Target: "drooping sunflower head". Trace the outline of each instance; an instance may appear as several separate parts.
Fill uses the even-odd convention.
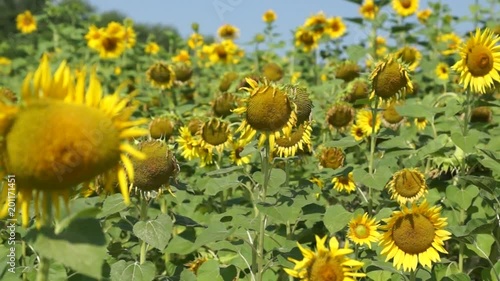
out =
[[[22,216],[22,223],[26,226],[29,221],[29,207],[31,199],[35,198],[35,212],[39,221],[44,224],[47,218],[47,201],[51,197],[57,216],[59,208],[58,199],[61,195],[67,203],[71,188],[81,183],[88,184],[98,175],[116,173],[125,202],[129,204],[129,196],[127,184],[127,177],[132,180],[134,175],[127,153],[138,158],[144,158],[143,154],[132,148],[126,141],[131,138],[147,135],[147,130],[132,128],[143,123],[147,120],[129,120],[134,108],[127,108],[129,100],[120,98],[121,86],[113,95],[103,96],[102,87],[94,69],[90,74],[86,91],[87,73],[84,69],[75,78],[65,62],[61,63],[55,74],[51,73],[48,57],[44,55],[38,69],[33,73],[28,74],[23,83],[22,94],[25,103],[19,107],[7,107],[0,115],[0,125],[2,136],[0,147],[0,171],[9,174],[15,174],[18,191],[18,202]],[[43,212],[40,216],[39,200],[43,201],[42,208]]]
[[[407,65],[409,70],[411,71],[415,71],[415,70],[418,66],[422,58],[422,55],[420,51],[414,47],[409,46],[405,46],[397,51],[395,55],[396,59],[398,59],[403,63]]]
[[[217,32],[217,33],[220,38],[227,39],[231,39],[229,40],[235,39],[238,37],[239,33],[239,29],[234,26],[229,24],[225,24],[225,25],[220,26]]]
[[[492,120],[492,113],[493,115],[491,108],[487,106],[478,106],[480,107],[473,108],[471,114],[470,122],[485,123],[490,123]]]
[[[219,83],[219,89],[221,92],[225,92],[228,91],[231,86],[233,82],[237,80],[239,76],[237,72],[226,72],[222,77]]]
[[[356,190],[356,185],[353,177],[353,173],[351,172],[346,175],[342,175],[332,178],[333,188],[338,191],[341,192],[346,191],[344,192],[350,193]]]
[[[373,0],[365,0],[365,2],[361,5],[359,9],[359,13],[366,19],[373,20],[377,14],[379,10],[379,7],[375,4]]]
[[[265,78],[270,81],[278,81],[282,79],[284,74],[282,67],[275,63],[270,62],[264,65],[262,69],[262,73]]]
[[[364,132],[366,136],[370,136],[373,132],[377,133],[379,131],[381,123],[381,117],[379,113],[377,113],[374,120],[373,112],[368,109],[359,110],[356,116],[356,125],[360,127]]]
[[[325,247],[327,236],[321,238],[315,235],[316,243],[316,251],[305,248],[298,244],[298,246],[303,256],[301,261],[290,258],[288,259],[296,264],[293,269],[284,268],[285,272],[291,276],[309,281],[346,281],[353,280],[357,277],[365,277],[364,273],[355,272],[363,266],[362,262],[348,258],[347,255],[354,251],[348,248],[348,243],[346,243],[344,248],[339,248],[339,241],[334,237],[330,238],[328,245],[330,247]]]
[[[240,114],[245,113],[245,118],[237,131],[241,131],[244,138],[251,139],[257,130],[262,133],[260,143],[261,145],[269,135],[270,148],[274,147],[274,139],[281,136],[281,132],[289,137],[292,127],[297,123],[296,106],[290,98],[286,88],[276,86],[269,84],[266,80],[262,85],[251,79],[246,79],[250,87],[244,89],[251,94],[245,101],[243,106],[232,111]]]
[[[380,234],[377,230],[379,224],[375,222],[375,218],[369,218],[368,213],[364,213],[363,215],[359,215],[355,217],[349,222],[348,227],[349,227],[347,236],[350,240],[356,244],[361,245],[366,244],[371,250],[371,242],[378,242],[379,238],[380,238]]]
[[[337,103],[331,107],[328,111],[326,115],[326,120],[330,126],[336,129],[341,130],[345,128],[351,124],[354,118],[355,113],[354,109],[350,104],[344,103]]]
[[[312,128],[309,122],[306,121],[298,126],[294,127],[289,137],[285,136],[280,137],[276,139],[276,154],[280,157],[288,157],[295,156],[299,152],[307,152],[311,151],[311,136]]]
[[[175,74],[174,76],[176,81],[178,81],[182,83],[187,82],[192,77],[193,71],[192,67],[187,63],[183,62],[179,62],[174,65],[173,68]]]
[[[392,2],[392,6],[398,15],[405,17],[409,16],[413,14],[417,11],[419,3],[419,0],[393,0]]]
[[[350,82],[347,87],[347,95],[344,100],[350,103],[355,107],[358,107],[362,105],[354,105],[354,104],[357,100],[364,99],[368,98],[370,93],[370,86],[366,80],[364,79],[359,79],[359,78]]]
[[[229,142],[232,138],[232,134],[228,123],[221,121],[218,119],[213,118],[203,124],[198,133],[200,135],[201,139],[200,145],[210,151],[210,153],[214,147],[220,153]]]
[[[135,173],[135,177],[132,184],[136,191],[142,193],[142,196],[151,191],[157,190],[161,191],[160,187],[164,185],[168,186],[171,178],[174,179],[179,171],[179,167],[175,157],[171,150],[169,149],[167,144],[161,141],[153,140],[140,142],[137,149],[147,156],[145,159],[132,161]]]
[[[379,62],[371,74],[370,79],[372,83],[372,97],[376,96],[384,100],[395,99],[402,97],[408,92],[413,92],[413,85],[410,79],[408,68],[392,56],[390,56],[380,62]]]
[[[150,136],[153,139],[163,139],[167,140],[172,136],[174,128],[174,125],[170,118],[166,117],[159,117],[161,118],[156,118],[151,121],[149,126],[149,130]]]
[[[490,30],[486,28],[483,32],[478,28],[473,36],[471,33],[471,37],[460,49],[460,53],[461,59],[451,68],[460,74],[460,78],[459,83],[464,85],[464,89],[469,89],[476,93],[483,94],[493,87],[495,81],[500,82],[500,45],[497,44],[500,40],[500,36],[496,35]]]
[[[436,206],[430,207],[427,202],[423,202],[422,204],[418,205],[414,203],[411,208],[403,206],[401,211],[397,211],[392,214],[390,218],[384,220],[387,224],[379,228],[386,231],[382,236],[379,243],[383,248],[380,254],[387,255],[386,261],[393,259],[393,266],[397,269],[403,268],[404,271],[416,271],[418,264],[430,268],[433,263],[440,261],[440,257],[438,252],[444,253],[448,253],[444,247],[444,241],[450,239],[451,233],[443,229],[447,225],[446,218],[439,217],[441,208]]]
[[[344,80],[344,82],[349,82],[359,77],[360,75],[360,68],[358,64],[352,62],[346,61],[337,66],[335,73],[335,77],[338,79]]]
[[[385,108],[382,113],[382,116],[384,123],[391,127],[395,125],[399,125],[404,118],[404,117],[399,114],[396,109],[396,106],[400,105],[402,103],[398,102],[394,102],[385,107]]]
[[[301,47],[303,51],[308,52],[317,48],[318,46],[318,39],[314,32],[308,29],[303,27],[299,27],[295,34],[295,46],[300,47]]]
[[[320,165],[325,168],[338,169],[336,168],[342,167],[344,163],[345,155],[343,151],[339,148],[335,147],[334,148],[330,147],[323,150],[320,156]]]
[[[231,114],[234,109],[236,108],[237,104],[237,100],[236,96],[231,93],[225,93],[218,95],[212,102],[212,108],[215,115],[223,118]]]
[[[173,84],[176,78],[175,73],[172,66],[163,62],[157,62],[150,66],[146,73],[147,78],[153,86],[158,87],[162,89],[166,89],[170,88]]]
[[[307,121],[311,121],[313,104],[310,98],[309,93],[306,88],[291,85],[287,85],[286,89],[292,101],[296,106],[297,124],[302,124]]]
[[[423,174],[417,169],[413,168],[407,168],[399,171],[394,174],[391,179],[386,186],[391,194],[391,199],[395,199],[400,204],[405,204],[408,202],[413,202],[421,198],[424,194],[428,192],[428,188]]]

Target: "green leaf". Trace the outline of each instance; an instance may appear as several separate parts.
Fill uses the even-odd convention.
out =
[[[473,244],[466,244],[466,247],[471,250],[475,252],[478,256],[483,258],[485,259],[489,259],[489,256],[491,252],[492,246],[495,241],[494,237],[492,235],[488,234],[478,234],[474,240]]]
[[[119,193],[118,193],[107,197],[104,201],[102,209],[100,213],[97,217],[102,218],[116,213],[122,211],[127,208],[126,204],[124,202],[123,196]]]
[[[386,281],[390,279],[392,275],[392,273],[388,271],[382,270],[374,270],[376,271],[371,271],[367,273],[367,278],[368,276],[369,280],[378,281]]]
[[[346,211],[342,205],[335,205],[326,209],[326,211],[323,218],[323,222],[327,228],[331,233],[334,233],[341,230],[346,227],[348,223],[351,219],[353,215],[350,212]]]
[[[387,166],[383,166],[378,168],[373,175],[370,174],[363,169],[359,168],[354,170],[353,174],[355,182],[360,183],[371,188],[378,190],[383,190],[386,184],[390,179],[392,175],[391,171]]]
[[[212,259],[205,262],[200,266],[198,270],[197,275],[198,280],[207,280],[216,281],[223,280],[220,274],[219,263],[217,260]]]
[[[473,130],[471,130],[467,136],[463,136],[462,134],[457,132],[453,133],[452,133],[450,137],[454,144],[460,148],[466,153],[471,153],[475,152],[475,147],[478,143],[479,139],[479,131]]]
[[[100,209],[95,207],[91,207],[91,208],[84,209],[79,211],[80,212],[73,213],[62,220],[56,223],[55,229],[55,233],[58,234],[62,232],[70,223],[76,219],[85,218],[95,218],[101,211]]]
[[[187,281],[196,281],[198,280],[196,276],[192,271],[188,269],[184,269],[181,274],[180,276],[180,280]]]
[[[465,210],[469,208],[471,204],[473,199],[479,194],[479,190],[476,186],[472,185],[471,185],[464,189],[459,189],[458,187],[454,186],[448,186],[446,190],[446,197],[453,203],[457,205],[462,209]]]
[[[153,280],[156,274],[155,266],[152,262],[148,261],[141,265],[137,262],[128,262],[121,260],[111,265],[111,281],[149,281]]]
[[[427,157],[431,154],[436,152],[445,147],[449,140],[449,137],[445,134],[441,134],[435,139],[429,142],[424,146],[419,149],[417,153],[417,157],[415,158],[422,159],[423,159]]]
[[[362,58],[366,56],[367,51],[364,47],[357,45],[352,45],[348,47],[346,51],[348,56],[350,60],[356,62],[360,60]],[[362,23],[362,19],[358,18],[361,21],[357,23]],[[354,18],[351,19],[355,20]]]
[[[281,185],[285,182],[286,178],[286,172],[281,169],[276,168],[272,168],[268,183],[267,191],[267,195],[271,196],[279,192]],[[264,177],[262,172],[258,171],[253,174],[253,179],[261,185],[263,186],[264,184]]]
[[[170,239],[172,231],[173,223],[169,215],[165,214],[160,214],[156,219],[152,220],[144,221],[140,221],[135,224],[133,228],[133,232],[136,236],[150,245],[162,251],[164,250]]]
[[[447,276],[442,279],[442,281],[468,281],[472,280],[470,278],[467,274],[461,273],[458,273],[454,274]]]
[[[52,259],[65,265],[80,273],[99,279],[101,278],[101,272],[103,263],[107,255],[106,240],[98,220],[89,218],[85,219],[77,219],[72,221],[64,231],[59,234],[55,234],[52,229],[45,227],[39,230],[31,229],[27,234],[25,239],[37,252],[46,257]]]
[[[350,137],[345,137],[339,140],[333,141],[329,141],[324,144],[325,146],[330,147],[336,147],[345,149],[346,148],[353,147],[358,145],[358,143],[353,137],[349,136]]]
[[[408,104],[404,104],[396,106],[395,107],[396,111],[402,116],[414,118],[419,118],[424,117],[429,120],[434,116],[434,113],[431,107],[427,105],[421,104],[412,104],[406,103]]]
[[[220,222],[216,222],[214,223],[210,223],[207,229],[206,229],[199,234],[197,238],[193,247],[195,249],[206,245],[213,242],[223,240],[225,239],[234,232],[234,229],[230,229],[228,230],[224,224]]]
[[[216,195],[218,192],[237,187],[240,185],[237,174],[231,174],[218,178],[211,178],[205,179],[205,184],[201,186],[203,187],[201,188],[205,190],[205,194],[211,196]]]

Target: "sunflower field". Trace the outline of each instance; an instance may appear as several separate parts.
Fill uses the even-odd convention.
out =
[[[310,281],[397,280],[500,281],[500,28],[498,0],[474,1],[468,17],[453,16],[449,5],[434,0],[424,6],[417,0],[340,0],[359,12],[357,17],[346,18],[328,11],[312,14],[293,30],[292,41],[276,31],[281,16],[270,9],[254,20],[263,27],[251,42],[239,42],[239,27],[225,23],[217,30],[206,30],[194,22],[186,39],[174,30],[141,26],[127,18],[93,12],[83,0],[37,1],[34,7],[23,6],[24,1],[0,1],[2,17],[0,52],[0,279],[49,281],[70,280],[132,280],[228,281],[306,280]],[[367,31],[354,41],[345,39],[355,29]]]

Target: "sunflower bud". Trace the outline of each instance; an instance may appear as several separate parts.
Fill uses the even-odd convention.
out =
[[[338,79],[344,80],[345,82],[349,82],[360,76],[360,68],[356,63],[348,62],[348,61],[343,63],[338,66],[335,73],[335,77]]]
[[[219,85],[219,89],[221,92],[225,92],[230,88],[232,83],[237,79],[238,79],[238,74],[235,72],[229,72],[225,74],[224,75],[221,79]]]
[[[337,129],[341,129],[349,125],[352,121],[354,117],[354,111],[353,107],[348,104],[335,104],[335,105],[331,107],[329,111],[327,112],[327,116],[326,118],[328,123],[333,127]]]
[[[193,70],[188,64],[184,63],[177,63],[173,68],[175,73],[175,77],[177,81],[184,82],[188,81],[191,77],[193,72]]]
[[[233,94],[229,93],[225,93],[221,95],[220,95],[214,100],[212,104],[212,108],[216,116],[224,118],[232,113],[232,110],[236,108],[236,98]]]
[[[162,118],[157,118],[152,121],[149,126],[150,136],[154,139],[158,139],[163,138],[167,140],[170,138],[173,133],[173,125],[169,118],[165,117],[160,117]]]
[[[283,74],[283,70],[278,64],[274,63],[269,63],[265,65],[264,66],[262,70],[263,76],[267,78],[270,81],[278,81],[282,79],[284,72]]]

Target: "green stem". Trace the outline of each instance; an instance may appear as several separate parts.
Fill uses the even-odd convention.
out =
[[[141,202],[140,207],[140,218],[142,221],[146,221],[147,220],[148,206],[148,202],[146,198],[142,196],[140,199]],[[140,256],[139,261],[141,265],[145,263],[146,259],[148,245],[147,244],[145,241],[141,241],[141,243]]]
[[[370,154],[368,167],[369,173],[371,175],[375,174],[374,173],[374,158],[376,142],[377,137],[377,133],[375,128],[377,120],[378,100],[378,96],[377,98],[376,96],[374,105],[372,108],[372,129],[370,141]],[[371,215],[372,209],[372,188],[368,186],[368,211]]]
[[[464,137],[467,136],[470,119],[471,112],[472,98],[470,91],[468,91],[466,92],[465,111],[464,121],[463,130],[463,135]]]
[[[26,267],[28,266],[27,257],[27,252],[26,254],[27,247],[26,243],[23,239],[21,242],[22,253],[22,257],[21,262],[22,262],[22,266]],[[27,275],[27,273],[24,269],[22,275],[22,280],[25,281],[27,281],[28,280]]]
[[[259,222],[259,229],[257,245],[257,251],[256,255],[257,261],[257,268],[256,281],[263,281],[264,265],[265,264],[264,257],[264,247],[265,231],[267,223],[267,215],[259,211],[260,224]],[[260,193],[259,199],[261,203],[265,203],[267,195],[267,190],[271,172],[269,160],[270,154],[269,140],[265,142],[264,154],[262,158],[262,173],[264,177],[264,181]]]
[[[464,254],[465,247],[465,243],[462,241],[460,241],[459,246],[459,252],[458,263],[459,271],[462,272],[463,272]]]
[[[49,276],[50,262],[50,260],[49,259],[44,257],[40,257],[40,261],[38,266],[38,270],[36,278],[36,281],[47,281]]]
[[[416,281],[416,271],[411,271],[410,274],[410,278],[409,276],[410,281]]]

